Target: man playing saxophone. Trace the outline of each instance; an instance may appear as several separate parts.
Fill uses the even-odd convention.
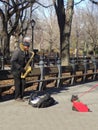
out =
[[[14,78],[15,92],[15,100],[18,101],[24,101],[23,97],[24,97],[25,80],[25,78],[22,78],[21,75],[22,74],[26,72],[25,67],[27,63],[29,58],[30,58],[29,50],[31,39],[29,37],[25,37],[23,40],[23,43],[20,43],[20,44],[19,48],[15,50],[11,58],[11,70]]]

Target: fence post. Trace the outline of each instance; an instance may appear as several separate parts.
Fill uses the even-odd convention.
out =
[[[83,82],[87,81],[86,80],[87,67],[87,60],[84,56],[83,62],[84,68],[84,73],[83,71],[84,75],[83,78]]]
[[[1,70],[4,70],[4,57],[2,55],[1,60]]]
[[[75,84],[74,83],[74,79],[75,79],[74,75],[76,74],[75,61],[74,57],[71,61],[72,71],[73,69],[71,76],[72,74],[71,85]]]
[[[93,76],[93,80],[95,80],[96,76],[97,69],[97,65],[95,57],[93,57],[92,61],[94,65],[94,67],[93,74],[94,72]]]
[[[58,88],[62,86],[62,82],[61,81],[63,80],[60,79],[62,75],[62,72],[61,61],[59,57],[57,60],[58,73],[57,79],[58,77],[56,84],[57,88]]]
[[[58,54],[56,52],[55,59],[55,66],[57,64],[58,56]]]
[[[43,56],[40,56],[40,60],[39,64],[41,75],[40,74],[40,79],[38,80],[43,80],[44,78],[44,65]],[[44,89],[46,86],[45,87],[45,82],[39,82],[38,87],[39,92],[40,91]]]

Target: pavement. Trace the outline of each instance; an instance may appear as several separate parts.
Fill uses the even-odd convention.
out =
[[[98,130],[98,87],[95,88],[90,91],[88,90],[91,90],[92,87],[97,85],[98,83],[97,81],[93,82],[92,82],[79,85],[71,87],[61,89],[57,89],[51,90],[51,96],[58,102],[56,105],[46,108],[33,108],[30,104],[29,106],[28,101],[22,102],[17,102],[12,99],[10,100],[4,101],[0,103],[0,130]],[[70,101],[72,94],[77,95],[81,97],[79,99],[89,107],[92,112],[81,112],[73,111],[72,108],[72,104]],[[89,92],[86,93],[86,91],[89,91]]]

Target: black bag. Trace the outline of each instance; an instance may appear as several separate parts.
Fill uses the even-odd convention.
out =
[[[37,92],[36,93],[32,93],[30,96],[29,100],[29,104],[33,106],[33,107],[42,108],[48,107],[54,105],[56,103],[54,99],[53,100],[53,96],[52,98],[49,93],[45,93],[41,92],[43,93]]]

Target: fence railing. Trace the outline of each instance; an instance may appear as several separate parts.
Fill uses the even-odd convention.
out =
[[[51,66],[47,65],[46,67],[46,63],[43,58],[44,57],[41,57],[37,67],[32,67],[32,71],[31,72],[27,77],[28,78],[33,77],[37,77],[37,79],[31,80],[27,82],[27,85],[33,85],[33,83],[38,83],[37,89],[38,88],[39,92],[40,91],[47,87],[47,84],[50,82],[55,81],[54,87],[58,87],[57,88],[64,86],[62,85],[68,85],[65,83],[67,80],[69,85],[74,85],[78,83],[85,83],[91,81],[97,80],[98,78],[98,63],[96,59],[90,60],[89,61],[85,58],[78,63],[77,61],[76,63],[74,59],[72,59],[70,65],[68,66],[61,66],[61,62],[59,58],[56,61],[54,65]],[[5,80],[13,79],[13,75],[11,74],[11,70],[0,70],[0,81]],[[13,86],[13,83],[9,84],[5,83],[7,84],[3,84],[5,85],[0,84],[0,89],[1,93],[4,88]]]

